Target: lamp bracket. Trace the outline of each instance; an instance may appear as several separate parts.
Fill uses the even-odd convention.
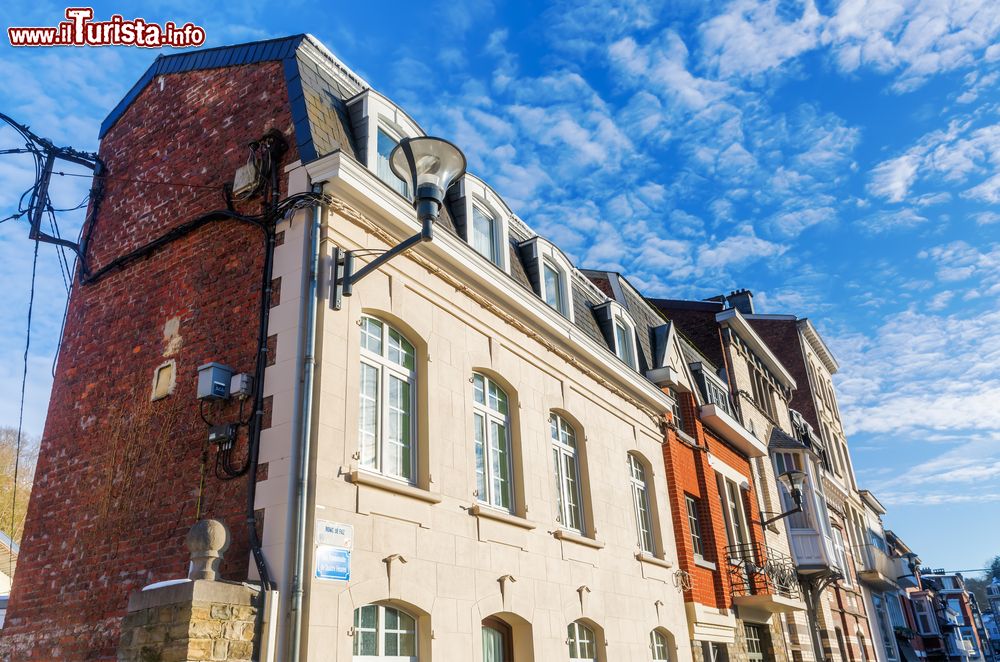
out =
[[[359,270],[355,271],[354,265],[355,253],[360,251],[347,251],[338,247],[334,248],[331,267],[331,309],[336,310],[341,310],[343,297],[348,297],[352,295],[354,285],[395,257],[404,253],[416,245],[431,240],[433,236],[433,217],[424,217],[422,221],[421,231],[389,249],[383,252]]]
[[[796,508],[767,519],[760,522],[761,526],[765,527],[777,521],[785,518],[797,513],[802,512],[802,507],[800,503]],[[767,511],[762,511],[762,514],[771,514]]]

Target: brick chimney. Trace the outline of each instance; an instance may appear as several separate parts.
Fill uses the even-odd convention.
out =
[[[729,307],[736,309],[741,313],[745,315],[749,315],[754,314],[753,299],[753,295],[751,291],[746,289],[742,289],[731,292],[725,299]]]

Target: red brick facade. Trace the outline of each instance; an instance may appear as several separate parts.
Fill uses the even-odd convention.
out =
[[[214,477],[214,448],[202,463],[207,434],[195,397],[197,366],[216,360],[248,373],[254,369],[264,247],[260,232],[249,225],[216,221],[91,285],[74,285],[30,503],[18,572],[0,644],[2,660],[114,659],[121,620],[129,591],[156,581],[186,576],[188,558],[183,538],[200,514],[226,520],[234,537],[223,572],[227,578],[246,579],[249,559],[245,520],[246,478],[225,482]],[[292,122],[280,62],[155,77],[103,139],[100,152],[109,174],[87,257],[93,269],[210,210],[224,207],[221,187],[247,158],[247,144],[274,127],[292,141]],[[150,401],[154,370],[168,360],[176,361],[176,388],[167,398]],[[236,415],[231,405],[229,410],[208,408],[209,416],[228,423]],[[131,182],[122,180],[164,181],[214,187],[210,189]],[[285,156],[286,163],[297,158],[294,147]],[[255,204],[238,210],[256,214]]]
[[[668,430],[663,452],[680,568],[691,575],[691,589],[685,592],[685,600],[720,609],[732,607],[730,579],[725,571],[728,566],[726,559],[726,525],[715,470],[709,465],[709,453],[744,477],[751,486],[753,482],[749,459],[719,439],[700,422],[693,394],[677,393],[684,423],[684,432],[696,442],[697,449],[683,439],[672,429]],[[686,503],[688,494],[698,501],[704,560],[716,564],[715,570],[696,564]],[[744,493],[744,508],[751,521],[749,525],[752,542],[764,545],[763,532],[755,523],[760,521],[760,514],[752,487]]]

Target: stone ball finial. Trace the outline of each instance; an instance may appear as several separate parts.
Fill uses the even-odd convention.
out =
[[[191,528],[186,538],[186,543],[190,552],[191,564],[189,575],[190,580],[206,580],[213,581],[217,579],[220,565],[225,551],[229,548],[230,540],[229,530],[223,522],[213,519],[206,519],[198,522]]]

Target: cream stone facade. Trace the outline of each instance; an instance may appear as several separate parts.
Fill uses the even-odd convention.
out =
[[[511,279],[456,236],[440,231],[434,240],[393,261],[360,283],[339,311],[329,305],[329,289],[321,292],[317,326],[315,391],[309,481],[303,660],[351,660],[356,633],[354,611],[368,604],[394,607],[416,619],[416,656],[401,659],[483,660],[482,620],[495,616],[511,629],[514,660],[568,660],[567,627],[578,621],[593,631],[597,660],[652,660],[651,632],[669,643],[669,660],[691,659],[662,459],[660,421],[672,402],[660,390]],[[413,480],[404,482],[363,467],[358,451],[362,315],[391,326],[413,345],[415,402]],[[268,479],[258,487],[257,505],[265,510],[264,551],[280,585],[288,586],[292,551],[296,421],[297,371],[301,356],[303,298],[289,291],[272,313],[271,328],[277,331],[278,361],[267,370],[266,392],[274,397],[272,421],[262,440],[261,462],[268,463]],[[288,173],[293,191],[321,183],[332,200],[322,215],[322,273],[329,273],[331,249],[385,249],[419,229],[410,203],[363,166],[339,152]],[[509,512],[478,500],[473,425],[473,374],[484,375],[502,388],[508,398],[513,501]],[[576,435],[583,524],[579,532],[559,524],[549,417],[553,412],[571,425]],[[350,525],[354,531],[349,582],[315,578],[313,555],[317,521]],[[276,251],[276,277],[302,283],[310,220],[304,211],[284,226],[284,243]],[[647,488],[653,553],[640,551],[628,462],[630,454],[642,464]],[[278,620],[278,651],[284,646],[286,626]]]

